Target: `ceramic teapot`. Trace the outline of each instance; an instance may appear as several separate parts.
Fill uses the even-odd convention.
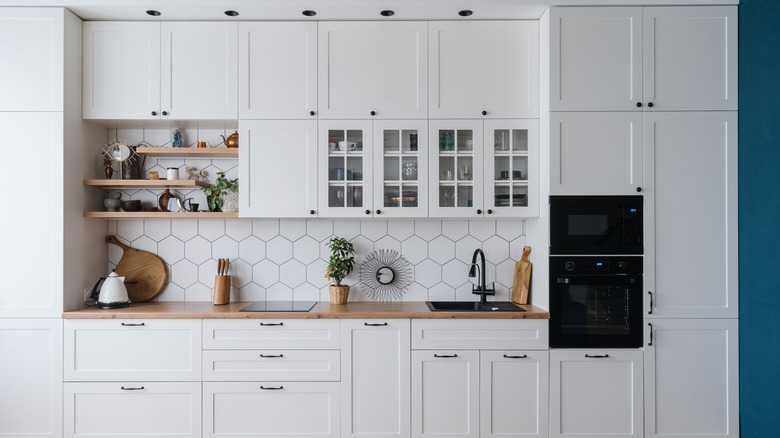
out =
[[[124,282],[125,277],[120,277],[113,271],[101,284],[96,284],[95,288],[99,288],[99,295],[97,299],[97,304],[100,309],[111,309],[127,307],[129,306],[130,302]]]
[[[238,148],[238,132],[236,131],[228,137],[226,139],[223,135],[219,136],[222,137],[223,141],[228,148]]]

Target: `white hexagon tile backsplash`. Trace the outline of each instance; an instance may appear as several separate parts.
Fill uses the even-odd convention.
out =
[[[324,276],[329,254],[326,244],[333,234],[347,238],[355,244],[357,264],[355,270],[344,282],[352,286],[350,300],[368,300],[358,281],[361,262],[373,251],[383,249],[399,251],[413,266],[414,280],[403,296],[403,300],[473,300],[467,267],[476,248],[483,248],[487,259],[486,273],[488,284],[495,281],[496,299],[509,300],[515,261],[519,259],[526,241],[523,220],[498,221],[438,220],[335,220],[313,219],[290,220],[280,219],[232,219],[178,220],[149,219],[108,221],[108,231],[130,246],[158,254],[168,266],[169,282],[156,301],[210,301],[218,258],[231,258],[232,300],[328,300],[328,281]],[[109,245],[108,270],[114,269],[123,252],[114,245]]]

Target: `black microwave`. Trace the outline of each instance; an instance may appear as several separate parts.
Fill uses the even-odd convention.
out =
[[[581,254],[600,255],[623,254],[643,254],[643,196],[550,196],[550,255],[577,255]]]

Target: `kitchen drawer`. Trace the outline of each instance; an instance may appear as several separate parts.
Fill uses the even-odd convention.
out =
[[[203,354],[203,381],[340,381],[340,350],[205,350]]]
[[[340,400],[339,382],[275,382],[269,383],[205,382],[203,388],[204,437],[236,438],[257,437],[280,437],[335,438],[340,436],[339,412]]]
[[[335,319],[331,320],[318,320],[298,319],[284,320],[262,319],[250,320],[203,320],[203,349],[340,349],[340,321]]]
[[[64,437],[102,437],[142,438],[155,437],[197,438],[201,436],[201,384],[197,382],[104,382],[100,383],[64,383]]]
[[[65,320],[64,376],[66,381],[201,381],[201,320],[152,320]]]
[[[520,349],[539,350],[548,348],[548,321],[543,319],[533,320],[467,320],[463,319],[451,320],[441,320],[413,319],[412,324],[412,337],[411,341],[412,349]]]

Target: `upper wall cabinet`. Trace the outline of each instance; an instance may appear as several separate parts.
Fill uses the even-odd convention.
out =
[[[318,89],[320,118],[337,119],[400,118],[415,119],[428,117],[428,81],[427,22],[320,22],[319,27],[319,85]]]
[[[239,30],[239,119],[314,119],[317,114],[317,24],[312,22],[240,22]]]
[[[433,22],[429,24],[430,118],[538,118],[538,72],[539,66],[538,21],[493,21],[489,22],[469,21],[453,22]]]
[[[551,107],[552,111],[737,110],[737,8],[729,6],[695,7],[571,7],[553,8],[551,12]]]
[[[174,120],[193,119],[237,119],[238,73],[237,24],[214,22],[175,22],[151,23],[85,22],[84,27],[84,90],[83,117],[89,119],[170,119]]]
[[[64,29],[63,20],[64,10],[60,8],[0,8],[0,111],[63,111],[64,47],[62,40]]]

